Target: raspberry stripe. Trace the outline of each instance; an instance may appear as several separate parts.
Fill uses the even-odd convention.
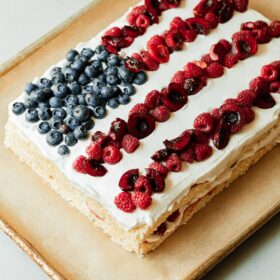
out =
[[[224,75],[224,68],[232,68],[239,60],[243,60],[253,55],[257,52],[259,43],[268,43],[273,37],[269,35],[269,28],[273,23],[269,26],[264,22],[259,21],[252,23],[251,21],[250,26],[256,27],[251,31],[248,30],[248,22],[242,24],[239,32],[232,35],[232,42],[221,40],[210,48],[210,52],[202,57],[200,61],[195,61],[186,65],[183,70],[176,73],[167,88],[163,88],[161,92],[155,91],[148,93],[144,103],[140,103],[134,106],[130,112],[127,121],[118,118],[112,123],[108,134],[98,131],[93,136],[93,143],[102,134],[103,141],[102,146],[103,150],[107,146],[114,146],[120,149],[124,148],[129,153],[134,152],[140,144],[139,140],[148,137],[156,128],[156,122],[163,122],[168,120],[169,115],[179,110],[184,107],[188,100],[188,96],[196,94],[202,90],[207,84],[208,79],[214,79]],[[253,31],[256,29],[264,30],[263,34],[267,36],[265,42],[263,37],[256,37]],[[132,139],[130,143],[125,143],[122,139]],[[275,82],[272,86],[277,90],[278,84]],[[267,75],[273,75],[268,70]],[[240,48],[243,44],[247,48]]]
[[[163,192],[166,178],[170,172],[180,172],[186,170],[183,165],[206,160],[217,150],[222,150],[226,148],[230,141],[231,136],[241,131],[243,127],[252,122],[256,116],[253,107],[261,109],[269,109],[275,106],[276,102],[270,93],[280,94],[280,59],[262,67],[261,75],[250,81],[249,88],[238,93],[236,98],[226,99],[219,108],[215,108],[210,112],[206,112],[199,115],[195,120],[192,129],[188,129],[184,131],[176,138],[163,141],[164,148],[155,152],[151,157],[153,161],[146,170],[146,174],[142,176],[140,170],[135,168],[138,178],[136,182],[141,179],[146,185],[150,184],[152,187],[152,193]],[[123,192],[134,194],[140,192],[145,192],[145,189],[142,190],[136,189],[136,184],[127,187]],[[207,125],[210,126],[208,130],[201,129]],[[277,89],[272,85],[278,84]],[[157,184],[160,184],[161,188],[157,188]],[[131,172],[129,169],[125,174]],[[147,209],[142,207],[138,207],[141,209]],[[150,174],[153,174],[152,179]],[[116,204],[119,209],[122,209]]]
[[[181,0],[154,0],[156,1],[145,0],[143,5],[137,6],[132,8],[131,12],[127,14],[127,25],[120,27],[113,27],[106,31],[102,37],[102,45],[106,46],[107,50],[112,53],[118,54],[121,49],[128,47],[134,42],[135,38],[143,35],[146,31],[149,26],[159,23],[159,18],[164,11],[171,9],[177,8],[180,6]]]

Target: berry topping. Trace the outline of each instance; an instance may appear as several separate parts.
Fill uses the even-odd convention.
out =
[[[181,160],[185,162],[192,163],[196,160],[196,156],[195,152],[194,147],[195,146],[191,145],[189,146],[180,153],[180,155],[179,155]]]
[[[132,200],[135,205],[141,209],[143,209],[143,210],[148,208],[152,202],[152,200],[151,196],[146,193],[140,192],[135,192],[133,193],[132,194]]]
[[[194,146],[197,161],[203,161],[210,157],[212,154],[212,149],[209,145],[205,144],[196,144],[195,147]]]
[[[154,233],[155,235],[159,235],[160,236],[164,235],[165,231],[166,233],[167,227],[167,226],[165,222],[159,225],[159,226]]]
[[[84,163],[86,159],[86,157],[84,156],[80,156],[76,158],[72,165],[73,169],[80,173],[86,173],[84,167]]]
[[[60,132],[55,130],[51,130],[47,135],[46,138],[46,142],[51,146],[56,146],[60,144],[63,140],[63,136]]]
[[[154,117],[157,122],[164,122],[168,120],[170,116],[170,112],[165,106],[161,105],[155,108],[155,109],[151,111],[151,115]]]
[[[210,53],[209,54],[212,61],[222,61],[227,52],[227,51],[223,43],[222,42],[218,42],[217,44],[212,45],[210,49]]]
[[[117,207],[118,208],[125,212],[130,213],[132,213],[136,208],[136,207],[132,199],[132,197],[130,193],[126,192],[122,192],[116,196],[114,200],[114,202]]]
[[[226,54],[222,62],[222,64],[224,67],[231,68],[238,62],[238,58],[237,55],[236,55],[231,52],[227,53],[229,54]]]
[[[215,121],[211,114],[209,113],[202,113],[195,119],[194,124],[194,128],[204,133],[211,133],[213,130],[215,126]]]
[[[278,69],[275,67],[271,65],[266,65],[262,67],[261,72],[261,76],[267,80],[271,82],[276,81],[278,77],[279,73]]]
[[[217,62],[215,62],[211,63],[208,67],[207,66],[206,73],[209,78],[214,78],[212,79],[217,78],[223,76],[224,72],[224,68],[221,64]]]
[[[187,95],[184,89],[181,85],[173,83],[170,83],[167,89],[163,89],[162,92],[162,101],[165,106],[171,111],[174,112],[179,110],[180,109],[187,103],[188,99]]]
[[[156,60],[155,61],[152,57],[149,53],[150,52],[145,51],[141,51],[141,59],[144,66],[144,69],[150,71],[154,71],[158,70],[159,66],[159,64]]]
[[[182,49],[184,40],[184,38],[181,33],[180,33],[173,31],[167,31],[164,36],[166,46],[173,50],[178,50]]]
[[[136,180],[138,179],[139,175],[139,169],[131,169],[124,173],[120,179],[119,184],[120,188],[124,191],[130,191],[134,190]]]
[[[90,159],[85,159],[84,162],[84,172],[89,175],[92,176],[96,177],[100,177],[104,176],[107,172],[107,169],[97,161]]]
[[[185,76],[189,78],[198,78],[202,76],[203,74],[204,73],[202,68],[195,63],[187,63],[184,68],[185,72]]]
[[[15,102],[12,107],[12,110],[14,114],[18,115],[22,114],[25,110],[26,108],[24,104],[25,103],[19,102]]]
[[[271,37],[278,38],[280,37],[280,21],[273,21],[269,26],[269,34]]]
[[[159,162],[167,160],[170,154],[170,150],[166,149],[162,149],[160,150],[159,150],[152,155],[151,158],[152,159],[157,162]]]
[[[154,192],[163,192],[163,191],[165,188],[165,181],[163,175],[157,171],[153,169],[148,168],[147,170],[146,168],[146,175],[149,180],[151,185]]]
[[[158,162],[154,162],[150,164],[149,167],[150,168],[155,170],[160,173],[163,177],[166,177],[168,172],[168,169],[162,164]]]
[[[86,149],[86,152],[89,157],[90,158],[97,161],[101,159],[103,154],[103,150],[100,144],[96,142],[91,143]]]
[[[149,109],[153,109],[157,106],[160,105],[161,98],[161,94],[156,90],[154,90],[152,91],[146,95],[145,102],[144,100],[144,105]]]
[[[139,140],[135,137],[129,134],[125,134],[123,138],[121,144],[124,150],[128,153],[132,153],[138,148],[140,144]]]
[[[190,132],[186,130],[178,137],[174,139],[170,140],[166,140],[163,142],[166,148],[172,151],[180,151],[184,149],[189,143],[191,138],[191,136]]]
[[[148,194],[146,195],[151,195],[153,191],[149,179],[145,176],[141,175],[143,176],[138,176],[140,177],[136,180],[134,189],[135,191],[136,192],[140,192]]]
[[[245,12],[247,10],[248,4],[249,1],[247,0],[233,0],[235,10],[237,10],[239,12]]]
[[[216,0],[210,0],[212,1],[206,0],[201,0],[198,5],[193,9],[194,15],[198,17],[202,17],[206,14],[210,12],[213,12],[217,7],[218,1]]]
[[[209,23],[205,20],[205,19],[197,17],[192,17],[194,18],[188,18],[186,21],[187,24],[189,28],[193,30],[198,34],[207,35],[210,29]]]
[[[151,115],[147,114],[133,113],[135,114],[130,115],[128,121],[128,127],[129,133],[139,139],[145,138],[153,132],[155,128],[155,120]]]
[[[104,133],[100,131],[96,131],[92,136],[91,139],[92,141],[101,145],[102,147],[106,145],[106,144],[109,139],[108,135],[107,135]]]
[[[243,107],[243,109],[242,107],[245,118],[245,124],[247,124],[253,121],[255,117],[255,112],[249,107]]]
[[[70,152],[69,148],[65,145],[60,145],[58,148],[58,154],[62,156],[64,156],[70,153]]]
[[[137,27],[146,29],[147,27],[151,25],[151,22],[148,16],[144,15],[139,15],[136,20],[135,23],[135,24]]]
[[[179,209],[173,212],[173,213],[168,216],[167,221],[170,222],[175,222],[178,218],[180,216],[180,212]]]
[[[169,171],[178,172],[181,170],[182,166],[182,162],[178,155],[174,153],[172,154],[171,154],[169,158],[168,158],[166,162],[166,166]]]
[[[153,59],[160,64],[163,63],[165,63],[169,61],[170,54],[169,53],[168,47],[164,44],[159,44],[161,45],[153,45],[152,47],[148,47],[148,51],[152,59]]]
[[[119,162],[122,158],[122,155],[119,149],[116,147],[112,145],[108,145],[110,146],[105,147],[103,151],[103,159],[105,163],[111,164],[115,164]]]
[[[111,123],[111,126],[108,134],[113,140],[117,140],[117,141],[122,139],[123,137],[127,132],[127,123],[123,120],[119,118],[116,119],[116,120]]]
[[[276,103],[274,99],[273,98],[270,93],[264,91],[260,91],[260,90],[255,92],[255,96],[254,105],[262,109],[268,109],[273,107]]]
[[[127,57],[125,61],[125,65],[127,69],[134,73],[140,72],[143,68],[143,63],[136,59],[132,57]]]
[[[213,135],[213,143],[216,148],[220,150],[224,149],[227,145],[229,143],[230,137],[230,128],[228,124],[225,121],[221,120],[218,125]]]
[[[148,114],[148,108],[144,105],[146,104],[139,103],[135,105],[134,106],[131,110],[130,109],[129,116],[135,113],[142,114]]]
[[[236,99],[239,104],[243,106],[246,106],[251,107],[253,104],[255,98],[254,93],[253,91],[249,90],[244,90],[242,91],[238,94],[237,99]]]

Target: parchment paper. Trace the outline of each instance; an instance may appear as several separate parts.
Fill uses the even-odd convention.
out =
[[[198,214],[185,226],[181,228],[154,252],[141,259],[115,244],[105,235],[74,209],[69,208],[62,199],[48,188],[46,184],[26,166],[20,163],[16,157],[9,151],[5,150],[2,144],[4,125],[7,119],[7,104],[20,93],[25,83],[44,72],[47,67],[60,59],[65,54],[66,50],[74,46],[79,42],[87,40],[94,34],[120,15],[131,5],[137,1],[124,1],[104,0],[88,11],[56,37],[36,51],[12,70],[0,78],[0,98],[1,102],[0,117],[0,216],[4,219],[47,260],[49,264],[67,279],[175,279],[191,279],[202,274],[229,252],[280,209],[280,178],[279,174],[280,158],[280,147],[276,148],[264,158],[245,175],[220,195]],[[280,6],[280,1],[254,0],[251,5],[270,18],[279,18]]]

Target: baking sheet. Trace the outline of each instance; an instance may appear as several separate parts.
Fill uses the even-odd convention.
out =
[[[97,229],[74,209],[67,206],[65,202],[47,187],[45,183],[26,166],[20,163],[16,157],[9,151],[5,150],[2,144],[4,125],[7,119],[6,107],[9,101],[17,96],[26,82],[43,73],[46,68],[63,57],[67,49],[71,48],[79,42],[88,40],[94,34],[123,13],[128,7],[137,1],[122,1],[105,0],[99,2],[96,6],[92,6],[84,13],[63,28],[41,46],[26,54],[29,58],[22,60],[14,61],[13,68],[2,72],[2,76],[0,80],[0,98],[1,102],[0,119],[0,215],[5,222],[6,231],[22,248],[28,248],[27,253],[46,270],[52,270],[53,278],[62,276],[68,279],[191,279],[201,276],[259,227],[280,210],[280,179],[279,175],[280,155],[280,147],[276,148],[227,190],[216,198],[204,209],[199,213],[185,226],[181,228],[154,252],[141,259],[118,246]],[[254,8],[271,18],[276,18],[280,11],[280,1],[256,1],[251,1]]]

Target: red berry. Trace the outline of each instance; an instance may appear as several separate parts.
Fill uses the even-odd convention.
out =
[[[91,143],[86,149],[86,153],[88,154],[89,158],[93,159],[97,161],[101,159],[102,158],[103,150],[100,144],[95,142]]]
[[[139,15],[136,20],[135,22],[136,26],[142,28],[146,29],[147,27],[151,25],[151,21],[150,21],[149,17],[148,17],[145,15]]]
[[[247,10],[248,4],[249,1],[247,0],[233,0],[235,10],[239,12],[245,12]]]
[[[185,29],[186,25],[186,24],[182,19],[181,17],[175,17],[170,24],[170,30],[174,31],[178,31],[182,29]]]
[[[161,95],[159,91],[155,90],[152,91],[146,95],[145,102],[144,100],[144,105],[149,109],[153,109],[159,105],[161,100]]]
[[[210,157],[212,154],[212,149],[209,145],[205,144],[195,144],[195,148],[194,146],[197,161],[203,161]]]
[[[179,84],[183,86],[184,83],[186,79],[185,75],[185,71],[180,71],[176,72],[171,81],[173,83]]]
[[[254,97],[254,92],[250,90],[245,90],[241,91],[238,95],[236,100],[237,100],[240,105],[250,107],[253,105],[254,100],[255,96]]]
[[[146,168],[146,175],[149,180],[151,185],[154,192],[163,192],[165,188],[165,183],[164,176],[160,173],[157,171],[153,169],[148,168],[147,170]]]
[[[277,21],[273,21],[269,26],[269,34],[271,37],[278,38],[280,37],[280,22],[278,19]]]
[[[150,49],[154,49],[152,48],[155,47],[159,45],[163,45],[165,44],[164,39],[162,36],[158,35],[154,35],[152,38],[151,37],[147,43],[147,46],[148,50]]]
[[[116,119],[116,120],[111,123],[111,126],[108,134],[113,140],[118,141],[122,139],[123,137],[127,132],[127,123],[123,120],[119,118]]]
[[[169,9],[176,8],[179,6],[181,1],[179,0],[161,0],[159,4],[159,9],[160,11],[164,11]]]
[[[224,68],[221,64],[217,62],[214,62],[209,65],[208,66],[206,70],[207,76],[210,78],[217,78],[223,76],[224,72]]]
[[[86,157],[84,156],[78,156],[75,160],[72,165],[73,169],[80,173],[86,173],[84,169],[84,162],[86,159]]]
[[[139,169],[133,169],[126,171],[121,177],[119,183],[119,187],[124,191],[130,191],[134,190],[136,180],[138,179],[139,175]]]
[[[254,79],[250,82],[249,87],[251,91],[256,92],[260,91],[265,92],[269,92],[269,83],[265,78],[261,77],[258,77]]]
[[[214,119],[210,113],[202,113],[195,119],[194,124],[194,128],[204,133],[210,133],[213,131],[215,124],[215,123]]]
[[[253,108],[247,107],[243,107],[243,109],[242,107],[245,118],[245,124],[247,124],[253,121],[255,117],[255,114],[253,110],[251,109]]]
[[[181,152],[179,156],[180,156],[180,159],[184,162],[192,163],[196,160],[196,156],[194,148],[194,145],[191,145],[189,146]]]
[[[128,23],[132,26],[136,26],[136,20],[138,17],[138,15],[132,12],[127,15],[127,19]]]
[[[226,54],[222,61],[222,65],[227,68],[231,68],[238,62],[238,58],[237,55],[236,55],[231,52],[227,53],[229,54]]]
[[[268,109],[273,107],[276,103],[275,101],[269,92],[259,90],[255,92],[255,96],[254,105],[262,109]]]
[[[178,172],[180,171],[182,167],[182,163],[181,160],[177,154],[173,153],[174,154],[171,154],[169,158],[168,158],[166,162],[166,166],[169,171]]]
[[[275,93],[280,93],[280,81],[275,81],[277,82],[272,82],[270,85],[270,92]]]
[[[164,122],[168,120],[170,116],[170,112],[165,106],[161,105],[155,108],[155,109],[151,111],[151,115],[154,117],[157,122]]]
[[[181,34],[176,31],[167,31],[164,35],[165,43],[169,48],[175,51],[175,50],[179,50],[182,49],[184,40],[184,38]]]
[[[159,66],[159,63],[152,58],[150,54],[146,51],[141,51],[141,58],[143,62],[144,68],[146,70],[150,71],[154,71],[158,70]]]
[[[130,37],[134,38],[137,37],[143,33],[142,29],[138,27],[133,26],[129,26],[127,25],[122,28],[122,35],[125,37]]]
[[[186,78],[184,82],[183,87],[187,95],[193,95],[197,93],[205,86],[206,86],[207,82],[207,77],[208,76],[204,75],[199,78],[192,78],[186,77]]]
[[[231,52],[232,45],[228,40],[222,39],[218,42],[224,47],[225,52],[228,53],[230,50]]]
[[[273,65],[266,65],[262,67],[261,72],[261,76],[267,80],[271,82],[273,82],[277,80],[279,73],[278,69],[277,68],[272,66]]]
[[[117,37],[121,37],[122,35],[122,30],[118,27],[114,27],[110,28],[110,29],[106,31],[104,35],[106,36]]]
[[[221,62],[228,51],[226,49],[223,42],[218,42],[218,43],[211,46],[209,54],[212,61],[217,61]]]
[[[84,169],[85,173],[91,176],[97,177],[101,177],[105,175],[107,173],[107,169],[102,165],[98,162],[94,160],[90,159],[86,159],[84,162]]]
[[[216,148],[220,150],[224,149],[228,144],[230,139],[230,128],[228,124],[225,121],[221,120],[220,121],[213,135],[213,143]]]
[[[173,212],[173,213],[168,216],[167,221],[170,222],[175,222],[178,218],[180,216],[180,212],[179,209]]]
[[[121,154],[120,150],[113,146],[108,146],[104,148],[103,153],[103,159],[105,163],[111,164],[115,164],[119,162],[122,158],[122,154]]]
[[[151,158],[152,159],[157,162],[159,162],[167,160],[167,158],[168,158],[170,154],[170,150],[166,149],[162,149],[160,150],[159,150],[152,155]]]
[[[172,151],[180,151],[184,149],[190,142],[191,138],[191,135],[189,131],[187,130],[182,133],[181,134],[180,136],[175,138],[171,140],[166,140],[163,142],[166,148]]]
[[[213,109],[210,113],[211,114],[213,118],[217,120],[220,116],[220,112],[218,108]]]
[[[180,33],[183,37],[186,43],[187,42],[192,42],[196,39],[197,35],[196,31],[191,29],[183,29],[179,31],[181,32]]]
[[[198,78],[202,76],[204,74],[203,69],[196,64],[194,63],[187,63],[184,67],[185,73],[185,77],[192,78]]]
[[[193,10],[194,15],[198,17],[202,17],[206,14],[210,12],[215,11],[217,7],[218,1],[216,0],[211,1],[207,0],[201,0],[199,3]]]
[[[168,62],[170,56],[169,51],[167,47],[163,38],[163,37],[157,35],[153,37],[148,41],[147,48],[150,55],[155,61],[159,63],[159,64]],[[162,42],[161,41],[163,40],[162,44],[158,42]]]
[[[140,103],[139,103],[135,105],[134,106],[131,110],[130,109],[129,116],[135,113],[144,114],[148,114],[148,108],[144,105],[146,104]]]
[[[206,54],[202,56],[201,60],[207,64],[208,65],[212,63],[213,61],[211,58],[210,54]]]
[[[125,65],[127,69],[128,69],[132,72],[136,73],[141,71],[142,69],[143,71],[143,62],[140,61],[132,57],[127,57],[125,61]]]
[[[145,193],[141,192],[135,192],[133,193],[132,194],[132,200],[135,205],[141,209],[143,209],[143,210],[148,208],[152,202],[152,200],[151,196]]]
[[[196,65],[202,69],[206,69],[207,67],[207,63],[201,60],[197,60],[199,61],[193,61],[192,63],[196,64]]]
[[[165,165],[162,164],[158,162],[154,162],[150,164],[149,167],[150,168],[155,170],[160,173],[163,177],[166,177],[167,176],[168,170]]]
[[[140,144],[139,140],[135,137],[129,134],[127,134],[123,137],[122,142],[122,146],[124,150],[128,153],[132,153],[138,148]]]
[[[204,19],[208,22],[211,29],[215,28],[217,27],[219,23],[219,19],[218,16],[214,15],[216,14],[212,12],[208,12],[210,13],[206,13],[204,17]]]
[[[166,233],[167,227],[167,226],[165,222],[161,224],[160,224],[158,228],[154,231],[154,234],[157,235],[161,236],[164,235],[165,231]]]
[[[144,5],[139,5],[141,6],[137,6],[132,9],[132,13],[136,14],[137,15],[141,15],[146,13],[147,9],[148,8]]]
[[[189,28],[193,30],[198,34],[206,35],[209,32],[210,26],[209,24],[205,19],[197,17],[192,17],[194,18],[188,18],[186,21],[187,24]]]
[[[141,175],[136,181],[135,183],[135,187],[134,188],[135,192],[140,192],[145,193],[149,195],[151,195],[153,192],[151,184],[149,180],[146,176]]]
[[[126,192],[122,192],[116,196],[114,200],[115,205],[120,209],[125,212],[130,213],[132,213],[136,208],[136,207],[132,199],[132,197],[130,193]]]
[[[109,139],[109,136],[106,134],[100,131],[96,131],[92,136],[91,139],[92,141],[101,145],[102,147],[105,146]]]

